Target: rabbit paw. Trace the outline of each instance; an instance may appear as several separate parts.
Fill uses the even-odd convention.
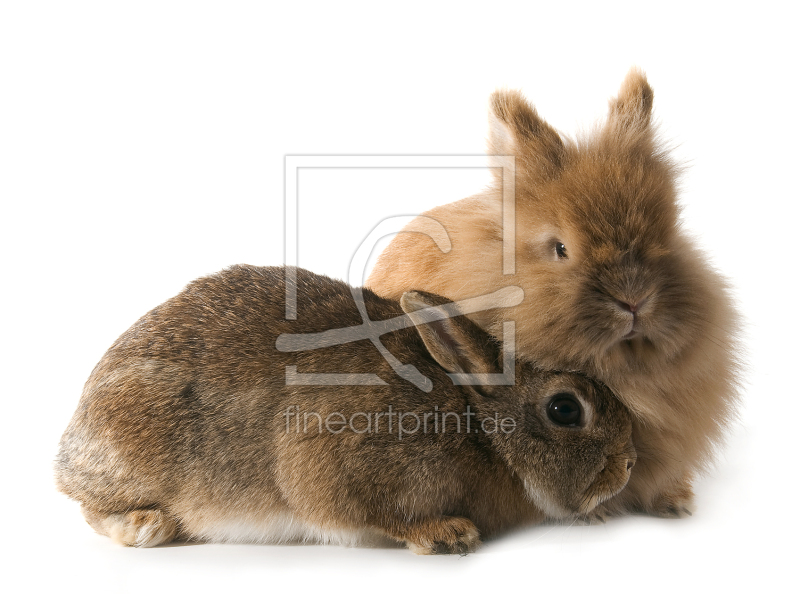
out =
[[[85,514],[90,524],[99,533],[109,536],[113,541],[127,546],[144,547],[153,547],[174,540],[178,532],[178,525],[174,520],[158,509],[139,509],[125,513],[108,515],[99,519],[96,514]]]
[[[696,509],[694,502],[694,494],[690,486],[686,485],[680,485],[672,491],[663,493],[657,496],[652,503],[648,511],[653,515],[663,518],[685,518],[691,516]]]
[[[443,517],[436,519],[416,524],[408,528],[407,533],[404,538],[409,549],[413,552],[420,555],[441,554],[459,554],[463,555],[474,551],[480,545],[479,532],[473,522],[468,519],[460,517]]]

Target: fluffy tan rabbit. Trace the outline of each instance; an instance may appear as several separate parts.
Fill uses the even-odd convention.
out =
[[[607,121],[590,136],[574,141],[564,138],[544,121],[517,91],[497,91],[491,98],[489,154],[515,156],[515,274],[503,275],[502,180],[496,168],[495,185],[483,193],[424,213],[441,223],[449,234],[453,249],[445,254],[421,233],[399,233],[379,258],[366,285],[382,296],[395,299],[411,288],[433,292],[456,300],[481,294],[509,284],[523,288],[525,298],[517,308],[476,313],[469,317],[497,337],[504,319],[516,321],[517,354],[550,369],[577,369],[606,383],[634,415],[634,441],[639,459],[627,488],[597,511],[598,517],[635,510],[672,518],[690,514],[693,507],[692,483],[697,474],[708,467],[735,412],[739,374],[737,351],[738,319],[726,283],[681,228],[676,193],[677,168],[656,137],[651,118],[653,92],[641,70],[632,69],[611,103]]]
[[[363,291],[363,305],[376,326],[364,325],[349,285],[297,268],[297,320],[286,321],[285,269],[237,266],[191,283],[183,292],[146,314],[116,341],[92,372],[76,412],[61,441],[55,472],[59,489],[82,503],[85,517],[95,530],[127,545],[154,546],[177,538],[216,541],[278,542],[296,540],[357,544],[382,539],[403,543],[419,554],[474,551],[481,538],[524,523],[585,513],[624,488],[636,457],[632,445],[630,416],[605,386],[575,373],[542,371],[527,363],[516,362],[514,385],[455,385],[449,374],[501,373],[502,348],[467,318],[450,301],[422,292],[406,292],[399,303]],[[382,332],[385,346],[406,368],[411,365],[432,383],[425,392],[399,376],[370,340]],[[347,385],[336,384],[342,373],[364,375]]]

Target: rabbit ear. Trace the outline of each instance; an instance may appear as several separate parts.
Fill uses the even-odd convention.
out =
[[[496,91],[491,97],[489,151],[492,155],[514,155],[523,161],[517,165],[534,170],[527,173],[546,178],[558,173],[562,166],[564,145],[557,131],[544,121],[522,95],[519,91],[513,90]]]
[[[498,373],[500,369],[499,361],[500,353],[498,346],[489,336],[474,323],[463,315],[456,304],[440,296],[418,291],[411,291],[403,294],[400,300],[400,305],[413,321],[429,353],[437,363],[449,373],[466,373],[477,374]]]
[[[654,94],[643,71],[634,66],[628,73],[621,86],[618,96],[610,100],[609,113],[607,127],[621,131],[631,129],[645,130],[649,128]]]

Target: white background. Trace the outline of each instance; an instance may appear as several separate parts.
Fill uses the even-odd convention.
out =
[[[793,574],[797,548],[797,295],[798,109],[796,18],[785,3],[660,3],[658,10],[645,3],[492,2],[483,4],[165,2],[4,2],[0,8],[0,195],[2,199],[2,472],[4,581],[26,591],[318,591],[404,591],[524,588],[539,591],[666,591],[778,586]],[[718,267],[733,280],[746,319],[748,372],[741,418],[716,469],[697,484],[698,512],[680,522],[633,516],[595,527],[540,526],[503,537],[467,557],[419,558],[407,551],[310,546],[191,545],[139,550],[118,547],[86,526],[76,505],[53,489],[51,462],[87,375],[114,339],[146,311],[179,291],[190,280],[238,262],[267,265],[283,263],[283,156],[295,154],[480,154],[484,151],[488,95],[497,87],[521,88],[553,126],[571,135],[601,118],[626,72],[634,63],[644,68],[655,91],[655,112],[679,159],[691,165],[683,179],[684,219]],[[358,241],[384,216],[413,213],[468,195],[487,181],[481,172],[429,177],[383,172],[341,173],[319,170],[300,174],[300,265],[341,278]]]

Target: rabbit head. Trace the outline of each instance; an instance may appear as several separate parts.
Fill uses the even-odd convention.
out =
[[[724,299],[725,287],[681,231],[676,193],[677,166],[659,145],[651,121],[653,93],[642,72],[635,69],[628,74],[617,97],[611,100],[607,122],[590,138],[573,141],[562,139],[517,92],[496,92],[492,98],[491,152],[516,156],[517,259],[515,280],[525,291],[527,297],[513,317],[519,325],[520,349],[548,366],[572,366],[611,380],[618,374],[662,372],[687,353],[699,338],[718,336],[730,315]]]
[[[480,430],[488,436],[493,450],[498,453],[524,485],[528,498],[551,518],[564,518],[585,514],[623,489],[637,458],[631,436],[632,425],[629,413],[606,386],[576,373],[541,370],[531,363],[518,360],[515,364],[513,379],[506,385],[487,382],[470,385],[469,403],[480,423]],[[412,317],[423,312],[428,316],[417,328],[431,356],[449,373],[471,374],[476,378],[486,378],[487,373],[500,374],[501,366],[497,345],[472,322],[464,318],[436,318],[436,306],[448,301],[434,295],[415,291],[403,294],[400,305]]]

